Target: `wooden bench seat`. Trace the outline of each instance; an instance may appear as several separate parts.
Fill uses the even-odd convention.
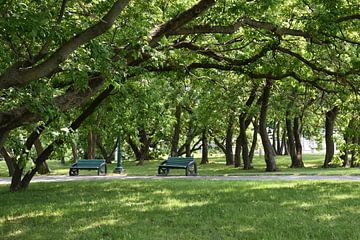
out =
[[[78,176],[79,174],[79,169],[92,170],[97,170],[99,176],[101,172],[101,174],[106,175],[107,171],[107,167],[106,163],[104,159],[83,159],[79,160],[75,163],[72,164],[69,171],[69,175],[72,176]]]
[[[193,157],[169,157],[169,158],[161,163],[158,168],[158,174],[160,175],[167,176],[170,171],[170,169],[185,169],[185,175],[188,176],[196,176],[197,174],[197,165]]]

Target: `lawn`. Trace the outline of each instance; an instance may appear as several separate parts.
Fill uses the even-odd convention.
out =
[[[0,233],[1,239],[115,239],[285,239],[360,239],[360,229],[357,225],[360,219],[360,183],[308,181],[300,182],[271,182],[180,180],[165,179],[148,181],[134,180],[90,181],[54,183],[32,183],[28,191],[9,194],[7,186],[0,186]]]
[[[264,172],[265,166],[263,156],[254,156],[254,169],[250,170],[244,170],[241,168],[235,168],[232,166],[226,166],[224,157],[220,156],[216,157],[216,156],[211,157],[208,165],[199,165],[199,175],[205,176],[208,175],[227,176],[246,175],[360,175],[360,168],[331,168],[325,169],[321,168],[324,157],[323,155],[312,155],[304,155],[305,168],[301,169],[292,169],[288,167],[290,164],[290,156],[278,156],[276,159],[278,168],[278,172],[268,173]],[[130,160],[132,161],[124,161],[123,164],[126,174],[131,176],[138,175],[143,175],[152,176],[157,174],[157,168],[162,160],[157,160],[145,161],[144,166],[138,166],[136,161]],[[55,160],[48,161],[53,175],[68,175],[70,162],[67,162],[64,166]],[[7,176],[7,169],[4,161],[0,161],[0,177],[3,177]],[[171,175],[184,175],[184,170],[173,169],[175,170],[171,170]],[[96,175],[97,171],[88,171],[84,170],[79,172],[82,175]],[[116,166],[116,163],[108,165],[109,173],[111,175],[113,170]],[[200,159],[196,158],[197,162],[200,163]]]

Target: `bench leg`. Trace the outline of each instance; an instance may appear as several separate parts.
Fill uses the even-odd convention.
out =
[[[69,175],[72,176],[78,176],[79,174],[79,170],[77,169],[70,169],[69,171]]]
[[[190,164],[185,170],[185,175],[188,176],[197,176],[197,166],[195,162],[194,164]]]
[[[165,176],[167,176],[170,171],[170,169],[165,167],[159,167],[158,170],[158,175]]]

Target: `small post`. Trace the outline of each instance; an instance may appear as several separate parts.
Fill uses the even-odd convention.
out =
[[[118,144],[117,145],[117,165],[115,169],[114,168],[114,173],[119,173],[119,174],[123,172],[124,172],[124,170],[122,166],[122,153],[121,146],[120,131],[118,131],[117,140]]]

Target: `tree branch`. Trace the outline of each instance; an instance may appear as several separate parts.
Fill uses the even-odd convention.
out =
[[[169,32],[174,31],[186,24],[195,18],[199,16],[205,11],[215,4],[215,0],[202,0],[197,4],[195,5],[191,8],[183,12],[176,17],[165,23],[156,28],[150,33],[148,41],[150,46],[155,46],[163,36],[168,35]]]
[[[17,64],[7,69],[0,77],[0,89],[5,89],[11,87],[22,87],[26,85],[32,81],[36,80],[49,74],[59,66],[63,62],[67,59],[69,55],[82,45],[87,42],[99,36],[107,31],[112,25],[118,16],[128,3],[129,0],[117,0],[105,16],[99,22],[72,38],[64,44],[56,51],[45,61],[39,65],[29,68],[19,69]]]

